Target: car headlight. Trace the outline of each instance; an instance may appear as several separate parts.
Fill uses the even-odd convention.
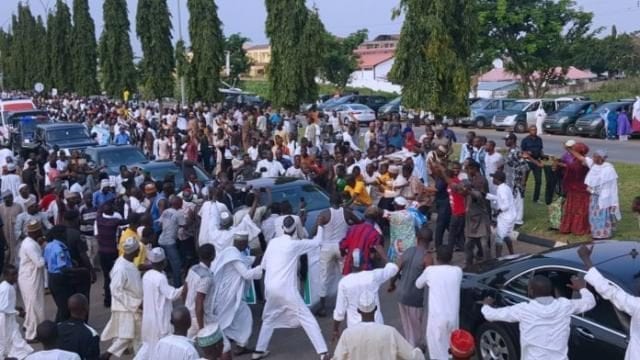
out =
[[[593,126],[597,126],[600,122],[601,120],[599,119],[595,119],[597,120],[592,120],[590,125]]]
[[[570,117],[564,116],[566,117],[561,117],[558,121],[558,123],[562,124],[563,123],[568,122],[569,118]]]

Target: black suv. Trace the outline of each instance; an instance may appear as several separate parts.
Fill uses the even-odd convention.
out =
[[[47,124],[38,124],[35,129],[35,143],[47,150],[51,150],[55,146],[62,150],[83,150],[89,147],[96,146],[97,142],[90,137],[86,127],[82,124],[78,123],[51,123]]]
[[[630,119],[632,113],[633,101],[619,101],[617,102],[612,102],[603,104],[596,109],[591,113],[583,116],[578,119],[575,124],[576,130],[576,135],[597,137],[602,139],[606,138],[607,132],[604,123],[603,116],[607,109],[611,112],[623,111],[627,113]]]

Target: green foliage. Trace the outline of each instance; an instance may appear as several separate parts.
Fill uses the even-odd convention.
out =
[[[344,88],[348,82],[352,73],[358,69],[358,58],[353,51],[368,38],[368,30],[363,29],[351,34],[345,38],[339,38],[329,33],[325,33],[325,50],[322,56],[322,63],[320,69],[320,76],[325,80],[333,84],[339,88]]]
[[[73,0],[73,23],[72,40],[73,78],[74,91],[82,96],[86,96],[99,93],[99,85],[97,79],[97,47],[95,33],[95,26],[89,10],[88,0]]]
[[[139,0],[136,15],[136,31],[141,43],[143,54],[141,65],[141,80],[150,98],[155,99],[173,96],[174,79],[173,74],[175,63],[171,32],[172,28],[171,17],[166,0]]]
[[[224,37],[221,28],[221,22],[218,17],[216,3],[211,0],[188,0],[187,4],[189,11],[189,32],[191,40],[191,47],[193,54],[188,79],[189,86],[192,90],[190,99],[213,102],[221,99],[221,95],[218,90],[220,83],[220,72],[224,63],[223,59],[224,53]]]
[[[390,73],[390,80],[403,85],[403,103],[410,108],[429,110],[440,116],[445,115],[454,116],[466,113],[468,107],[467,100],[470,87],[470,65],[474,46],[476,25],[475,0],[435,0],[431,1],[415,0],[402,0],[399,10],[405,11],[405,19],[396,53],[395,63]]]
[[[42,82],[46,85],[48,81],[48,53],[46,33],[41,17],[35,18],[32,14],[29,7],[19,3],[16,14],[12,16],[11,34],[4,33],[0,51],[2,51],[2,66],[4,74],[4,84],[6,88],[22,90],[31,90],[36,82]]]
[[[72,46],[72,29],[70,9],[63,0],[57,0],[55,11],[52,18],[52,22],[48,23],[49,38],[50,40],[49,47],[50,51],[47,55],[50,60],[49,72],[51,79],[51,86],[61,92],[73,91],[74,67],[73,60],[71,56]]]
[[[109,96],[121,98],[125,89],[133,93],[136,89],[136,70],[133,61],[133,52],[131,46],[129,35],[130,25],[128,18],[128,13],[126,0],[105,0],[103,7],[104,29],[100,39],[99,49],[101,78],[103,83],[103,87]]]
[[[231,35],[225,39],[225,54],[228,50],[230,54],[230,74],[227,79],[230,82],[238,81],[241,74],[244,74],[248,72],[251,66],[251,62],[247,55],[243,45],[251,40],[237,33]]]
[[[579,95],[587,96],[596,101],[612,101],[618,99],[631,99],[640,94],[640,78],[636,77],[630,77],[625,79],[615,80],[610,80],[597,90],[593,91],[584,92]]]
[[[561,82],[572,61],[572,55],[587,37],[595,35],[591,30],[592,14],[578,10],[573,0],[478,0],[480,4],[479,9],[480,29],[488,35],[486,46],[499,51],[505,61],[505,69],[521,77],[523,84],[523,92],[525,96],[542,97],[546,92],[552,82]],[[563,71],[557,71],[558,67]]]
[[[368,88],[362,88],[346,87],[343,89],[337,89],[335,86],[327,84],[318,84],[318,90],[319,94],[334,94],[338,91],[342,91],[344,93],[352,93],[356,92],[362,95],[379,95],[384,96],[389,99],[393,99],[400,94],[381,91],[375,91]],[[270,99],[270,95],[269,90],[270,86],[268,81],[262,80],[244,80],[239,83],[239,87],[244,90],[250,92],[267,99]]]
[[[295,109],[303,102],[313,100],[317,95],[317,85],[315,81],[322,51],[325,31],[316,11],[312,12],[305,6],[305,0],[266,0],[267,17],[266,26],[266,33],[270,40],[271,48],[271,62],[267,72],[270,86],[270,96],[274,105]]]

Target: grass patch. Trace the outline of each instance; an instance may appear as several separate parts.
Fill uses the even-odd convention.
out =
[[[618,174],[619,198],[622,215],[622,220],[617,224],[617,228],[613,235],[613,239],[626,240],[640,240],[640,230],[638,226],[638,220],[631,210],[632,201],[636,196],[640,196],[640,165],[617,162],[613,162],[614,166]],[[557,231],[549,230],[548,211],[546,204],[537,204],[533,203],[532,199],[535,183],[532,174],[528,180],[526,193],[524,201],[524,224],[519,230],[520,232],[548,239],[570,243],[581,242],[592,240],[590,236],[578,236],[561,234]],[[449,158],[454,159],[459,159],[460,144],[454,145],[454,154]],[[545,179],[543,174],[542,178],[541,195],[541,200],[544,200]]]
[[[619,196],[622,215],[622,220],[617,224],[617,228],[613,235],[613,239],[628,240],[640,240],[640,230],[638,226],[638,222],[631,210],[631,205],[633,198],[640,195],[640,181],[637,180],[640,173],[640,165],[635,164],[621,163],[613,163],[618,175]],[[588,241],[592,238],[589,236],[583,236],[565,235],[553,230],[548,230],[548,213],[546,205],[533,203],[532,198],[534,187],[533,177],[531,176],[528,181],[526,197],[524,203],[524,224],[519,231],[524,233],[558,241],[570,243]],[[545,181],[543,176],[542,192],[544,192]]]

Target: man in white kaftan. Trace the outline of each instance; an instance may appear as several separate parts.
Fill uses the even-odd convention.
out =
[[[44,275],[44,269],[45,263],[43,255],[43,251],[36,239],[41,240],[42,236],[41,224],[37,220],[33,220],[27,224],[27,231],[28,235],[22,242],[18,254],[20,261],[18,276],[18,283],[22,297],[25,309],[25,316],[23,325],[25,328],[25,338],[28,340],[34,340],[36,336],[36,328],[41,322],[45,320]]]
[[[293,328],[302,327],[312,343],[317,353],[323,355],[327,353],[328,349],[318,323],[300,295],[297,278],[299,257],[312,251],[319,249],[323,234],[323,228],[319,225],[316,237],[312,240],[297,240],[292,237],[296,230],[296,223],[292,216],[286,216],[283,223],[285,235],[277,237],[271,240],[264,255],[261,266],[265,271],[265,294],[266,302],[263,313],[263,322],[260,331],[253,359],[260,359],[268,355],[267,348],[273,332],[277,328]]]
[[[135,353],[140,347],[140,337],[141,315],[140,307],[143,300],[143,288],[140,273],[132,261],[139,255],[139,242],[131,237],[123,243],[124,255],[117,259],[110,273],[111,279],[110,287],[112,299],[110,319],[101,335],[101,341],[114,340],[107,352],[120,358],[126,349],[132,349]]]
[[[535,275],[529,282],[528,286],[529,296],[532,300],[501,308],[495,308],[491,306],[494,300],[490,298],[485,299],[481,311],[487,321],[498,321],[514,323],[519,322],[521,355],[521,359],[541,359],[568,360],[568,343],[571,331],[570,325],[572,316],[591,310],[597,304],[592,293],[585,288],[586,284],[584,280],[575,277],[571,279],[572,284],[568,285],[572,290],[580,293],[580,298],[574,299],[569,299],[562,297],[554,298],[554,287],[549,279],[542,275]]]
[[[198,244],[200,246],[207,243],[214,243],[215,232],[218,230],[220,222],[220,214],[223,212],[230,212],[225,205],[216,201],[212,189],[208,190],[211,200],[204,202],[201,207],[198,214],[201,219],[199,231]]]
[[[624,360],[636,360],[640,359],[640,298],[627,293],[604,277],[591,262],[591,255],[594,246],[589,247],[582,245],[577,252],[588,270],[584,280],[592,286],[597,293],[603,298],[610,301],[617,309],[630,315],[630,332],[628,338],[628,345]]]
[[[161,338],[171,334],[172,328],[170,321],[173,307],[173,301],[177,300],[184,293],[185,287],[175,288],[169,285],[167,277],[163,271],[166,266],[166,257],[164,251],[161,247],[156,247],[146,255],[152,265],[152,269],[148,270],[142,278],[143,294],[143,304],[141,333],[142,347],[134,359],[139,360],[151,359],[150,353]]]
[[[171,325],[173,325],[174,333],[166,336],[158,341],[152,350],[150,358],[154,360],[195,360],[200,359],[198,352],[194,346],[194,342],[187,337],[187,332],[191,325],[191,317],[188,309],[183,306],[175,308],[171,313]]]
[[[419,348],[413,348],[409,342],[393,327],[378,323],[374,318],[378,307],[377,292],[364,291],[357,301],[357,310],[362,318],[362,322],[349,327],[341,335],[335,350],[333,360],[384,360],[391,359],[414,360],[424,360],[424,356]]]
[[[452,250],[447,246],[442,246],[437,249],[437,259],[438,265],[427,266],[415,283],[417,289],[422,289],[426,286],[429,286],[428,303],[428,319],[426,331],[426,336],[430,359],[443,360],[449,359],[449,348],[450,334],[459,327],[459,312],[460,290],[462,275],[462,270],[457,266],[450,265],[452,257]]]
[[[342,278],[339,283],[335,309],[333,314],[334,322],[334,331],[339,329],[340,323],[347,318],[347,328],[362,322],[361,316],[358,311],[358,302],[361,294],[367,291],[371,292],[375,294],[375,304],[377,309],[375,312],[375,323],[384,324],[383,316],[380,310],[380,303],[378,293],[380,286],[396,275],[399,270],[398,266],[394,263],[387,263],[384,268],[365,271],[354,272]],[[358,269],[354,265],[353,269]]]
[[[493,179],[493,183],[496,187],[496,194],[487,193],[486,198],[494,204],[492,207],[498,211],[498,215],[496,219],[496,234],[495,239],[496,257],[501,257],[503,244],[506,244],[510,254],[514,253],[511,236],[517,219],[516,207],[512,189],[506,183],[506,176],[502,171],[498,171],[492,174]]]
[[[12,265],[6,265],[4,271],[4,280],[0,284],[0,358],[14,358],[20,360],[24,359],[28,355],[34,351],[25,341],[20,332],[20,327],[16,318],[18,314],[16,307],[16,293],[15,284],[18,276],[17,269]]]
[[[234,341],[243,351],[251,335],[253,322],[251,311],[248,305],[243,301],[248,282],[262,277],[262,266],[251,269],[255,257],[242,255],[248,249],[249,234],[245,232],[237,232],[234,236],[234,245],[220,252],[212,265],[215,286],[214,297],[214,316],[222,330],[225,337]]]

